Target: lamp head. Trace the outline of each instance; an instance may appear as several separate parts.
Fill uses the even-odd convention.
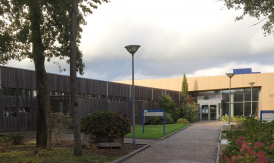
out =
[[[125,46],[125,47],[129,53],[131,53],[133,56],[134,54],[139,48],[140,47],[142,46],[139,45],[127,45],[129,46]]]
[[[230,78],[231,78],[236,74],[232,73],[226,73],[226,75]]]
[[[252,87],[255,83],[256,82],[249,82],[249,83]]]

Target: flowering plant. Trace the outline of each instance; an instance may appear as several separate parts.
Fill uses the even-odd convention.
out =
[[[232,127],[230,131],[226,133],[227,138],[230,143],[227,147],[221,154],[221,162],[227,163],[240,162],[257,162],[261,163],[274,162],[274,121],[270,122],[261,122],[255,119],[247,117],[243,122],[243,129],[239,131]]]

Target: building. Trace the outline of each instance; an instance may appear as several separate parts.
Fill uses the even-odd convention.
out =
[[[260,116],[259,112],[262,111],[274,110],[274,73],[266,73],[252,72],[250,68],[248,69],[234,69],[233,71],[235,74],[231,81],[231,116],[241,115],[248,116],[251,112],[251,87],[249,82],[255,82],[252,89],[252,113],[259,117]],[[200,120],[220,120],[223,115],[228,114],[229,102],[229,79],[225,74],[220,76],[189,77],[187,79],[189,92],[197,103],[198,103],[200,112],[199,113]],[[164,89],[176,91],[181,91],[182,79],[184,78],[169,78],[167,79],[136,80],[135,79],[135,84],[141,86],[153,88]],[[130,84],[131,81],[118,81],[119,83]]]
[[[34,71],[3,66],[0,66],[0,131],[9,131],[32,130],[36,130],[36,120],[37,116],[36,105],[36,79]],[[79,116],[81,118],[96,110],[111,111],[118,113],[132,120],[132,110],[131,85],[112,82],[89,79],[82,78],[78,78],[77,86],[78,96]],[[139,86],[135,86],[135,117],[136,123],[141,123],[142,117],[141,115],[143,110],[159,109],[158,100],[162,93],[170,95],[176,103],[178,102],[180,95],[180,91],[173,91],[165,89],[151,88]],[[70,81],[69,76],[53,74],[48,73],[50,96],[52,111],[56,112],[71,113],[70,106]]]
[[[36,80],[34,71],[3,66],[0,66],[0,131],[36,130]],[[82,78],[78,78],[77,88],[78,94],[78,102],[80,110],[79,117],[83,117],[96,110],[111,111],[118,113],[132,120],[131,81],[120,81],[112,82],[89,79]],[[274,110],[274,73],[255,73],[243,68],[242,70],[235,70],[236,75],[232,78],[231,82],[231,116],[240,115],[248,116],[251,112],[251,90],[249,82],[255,82],[252,89],[253,95],[252,112],[258,116],[259,111]],[[228,114],[228,109],[229,105],[228,100],[229,78],[225,75],[220,76],[188,77],[189,92],[199,105],[199,120],[220,120],[223,115]],[[182,100],[180,96],[182,82],[182,78],[170,78],[166,79],[135,80],[135,106],[136,104],[135,117],[136,123],[141,123],[142,117],[142,110],[160,109],[158,103],[158,99],[163,94],[170,95],[174,102],[178,103]],[[56,112],[71,113],[70,106],[70,81],[69,76],[53,74],[48,73],[50,96],[52,111]]]

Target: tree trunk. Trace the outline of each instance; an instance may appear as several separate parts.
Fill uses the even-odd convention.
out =
[[[77,92],[77,83],[76,64],[76,52],[77,50],[76,43],[77,29],[78,25],[77,21],[78,9],[78,4],[77,0],[71,0],[72,5],[70,31],[70,74],[71,94],[71,105],[73,120],[74,141],[74,155],[77,156],[81,156],[82,154],[82,149],[80,133],[80,121],[78,113],[78,111]]]
[[[39,148],[46,148],[50,150],[51,148],[51,116],[46,115],[50,113],[51,109],[50,104],[49,94],[48,79],[45,68],[45,63],[44,65],[45,60],[44,51],[45,50],[43,45],[42,40],[40,29],[41,17],[42,12],[39,5],[39,0],[38,2],[34,0],[31,2],[30,9],[30,16],[31,24],[32,38],[31,38],[33,45],[32,59],[34,60],[35,68],[36,79],[37,99],[37,125],[36,146]]]

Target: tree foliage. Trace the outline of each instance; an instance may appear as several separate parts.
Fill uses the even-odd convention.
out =
[[[65,57],[70,57],[70,29],[71,17],[70,17],[72,6],[71,1],[65,0],[0,0],[0,64],[7,64],[9,60],[14,59],[20,61],[26,58],[30,59],[34,62],[36,74],[36,86],[38,91],[37,100],[37,147],[42,147],[43,149],[47,143],[47,149],[50,149],[51,133],[51,118],[50,114],[51,110],[49,100],[49,93],[48,80],[44,64],[45,60],[50,61],[54,58],[65,59]],[[96,9],[97,8],[96,4],[101,4],[101,0],[80,0],[80,9],[77,18],[76,55],[76,68],[79,73],[83,75],[84,64],[82,58],[82,53],[79,49],[79,45],[82,31],[81,25],[85,25],[86,23],[84,16],[92,13],[91,8]],[[102,2],[108,2],[108,0],[102,0]],[[68,58],[66,62],[71,62]]]
[[[185,73],[184,74],[184,75],[182,83],[182,92],[181,93],[182,99],[184,102],[184,100],[188,95],[188,84],[187,79]]]
[[[264,31],[264,35],[269,34],[274,34],[273,26],[274,22],[274,11],[273,9],[274,5],[274,1],[272,0],[221,0],[224,1],[224,4],[228,9],[243,10],[243,13],[239,16],[236,17],[236,20],[241,20],[246,15],[257,18],[260,21],[253,25],[256,25],[260,23],[265,20],[267,20],[266,21],[262,27],[262,28],[265,32]]]
[[[1,39],[0,48],[0,63],[7,64],[9,60],[14,59],[20,61],[26,58],[34,59],[38,56],[34,55],[32,45],[37,43],[36,42],[35,38],[41,36],[42,47],[41,49],[48,62],[55,57],[59,57],[60,60],[70,56],[69,40],[70,36],[70,16],[69,12],[71,9],[71,2],[66,0],[55,1],[53,0],[1,0],[0,5],[1,5],[0,12],[1,19],[0,22],[0,41]],[[83,16],[85,15],[87,11],[86,6],[82,6],[85,9],[80,12],[78,17],[79,21],[79,27],[77,38],[77,42],[79,47],[82,29],[80,25],[86,23]],[[82,75],[83,73],[84,64],[82,60],[82,52],[77,48],[77,69]],[[36,23],[40,25],[40,29],[35,29],[32,24],[33,24],[34,14],[38,14]],[[69,62],[68,58],[67,62]]]

